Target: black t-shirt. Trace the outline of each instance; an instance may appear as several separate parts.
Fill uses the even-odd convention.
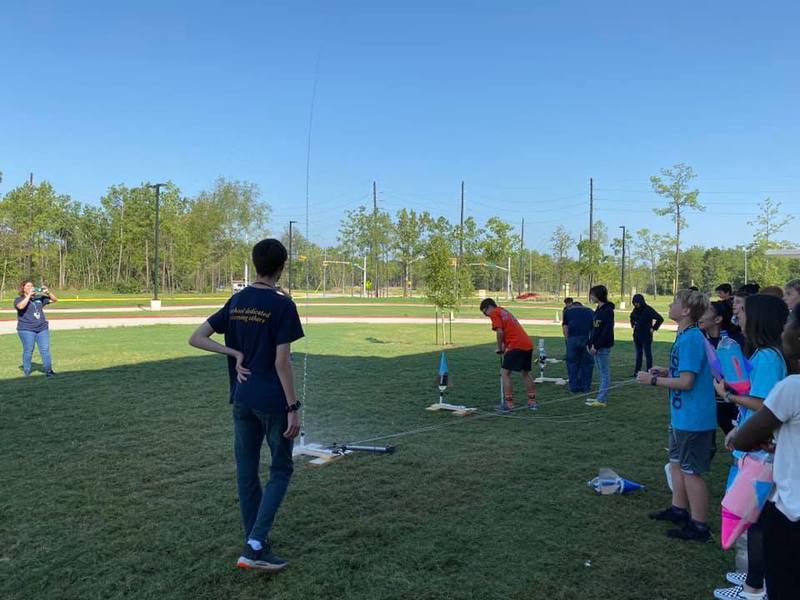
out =
[[[573,306],[564,311],[563,324],[567,326],[567,333],[568,337],[588,337],[593,327],[593,312],[591,308],[581,305],[579,306]]]
[[[237,383],[234,358],[228,358],[230,385],[230,401],[244,404],[254,409],[272,413],[285,411],[286,397],[275,367],[277,345],[294,342],[304,336],[300,319],[294,302],[279,291],[250,286],[232,296],[223,308],[209,318],[208,322],[214,331],[225,336],[225,345],[240,351],[244,354],[244,366],[252,372],[244,384]]]
[[[36,296],[31,298],[25,308],[21,310],[17,309],[17,305],[24,300],[24,296],[18,296],[14,301],[14,306],[17,311],[18,322],[17,327],[17,331],[25,331],[40,332],[48,329],[48,322],[44,314],[43,307],[51,302],[50,298],[45,296]]]

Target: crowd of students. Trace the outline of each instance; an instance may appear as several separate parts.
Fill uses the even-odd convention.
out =
[[[668,367],[653,366],[652,339],[664,320],[638,293],[634,298],[630,319],[636,353],[636,382],[666,389],[670,400],[669,455],[672,492],[672,505],[649,515],[654,520],[674,524],[666,533],[668,538],[703,542],[713,539],[708,523],[710,500],[705,478],[716,451],[716,429],[721,429],[735,461],[754,455],[773,462],[774,488],[757,523],[751,526],[747,535],[748,571],[725,574],[732,587],[715,589],[715,598],[753,600],[800,598],[800,482],[800,280],[790,281],[783,290],[747,285],[735,291],[727,283],[717,287],[718,302],[695,289],[679,290],[670,305],[668,317],[677,324],[677,335],[670,352]],[[298,408],[289,353],[291,343],[304,336],[295,305],[276,284],[288,255],[278,240],[262,240],[252,250],[258,277],[255,283],[233,297],[191,336],[191,345],[228,356],[237,474],[245,543],[237,566],[275,572],[288,564],[273,552],[270,531],[292,475],[291,442],[299,433]],[[571,391],[586,394],[591,386],[593,366],[598,368],[600,382],[597,397],[586,401],[592,407],[607,407],[610,388],[610,355],[614,342],[614,306],[605,287],[599,284],[589,291],[595,310],[568,299],[563,315]],[[479,307],[497,333],[497,352],[502,354],[504,400],[500,410],[513,410],[511,372],[521,372],[530,410],[538,409],[535,386],[530,376],[533,348],[528,336],[513,314],[486,298]],[[714,380],[705,345],[719,346],[723,339],[741,345],[752,366],[749,391],[745,396]],[[259,476],[260,452],[265,439],[271,450],[269,481],[263,488]],[[210,340],[213,333],[225,334],[225,345]]]
[[[800,279],[789,282],[784,289],[760,289],[754,283],[734,291],[726,283],[715,290],[721,299],[711,303],[706,295],[696,290],[679,290],[670,306],[669,317],[678,325],[668,368],[654,367],[638,373],[637,382],[668,389],[670,402],[669,455],[673,493],[671,506],[650,515],[651,519],[673,523],[676,527],[667,531],[667,537],[705,542],[712,538],[708,525],[709,500],[708,489],[702,475],[708,471],[716,449],[715,434],[718,426],[725,435],[725,446],[732,451],[735,463],[749,456],[774,463],[775,487],[758,521],[747,532],[747,572],[728,572],[724,578],[732,585],[714,590],[714,598],[752,600],[800,598],[800,572],[791,566],[800,558],[800,376],[789,373],[800,373]],[[751,366],[749,392],[744,396],[712,376],[704,341],[716,347],[724,337],[740,345]]]

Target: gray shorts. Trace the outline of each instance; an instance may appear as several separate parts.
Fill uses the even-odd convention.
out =
[[[710,471],[710,465],[714,452],[715,436],[715,430],[701,431],[691,431],[677,430],[670,427],[669,432],[669,459],[671,463],[677,463],[685,474],[698,475]]]

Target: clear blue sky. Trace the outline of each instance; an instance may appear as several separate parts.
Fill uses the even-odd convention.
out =
[[[672,225],[649,210],[660,202],[650,190],[648,177],[677,162],[693,165],[707,214],[689,217],[688,242],[725,245],[747,242],[752,231],[746,224],[759,200],[768,195],[799,216],[781,237],[797,240],[800,229],[800,45],[797,37],[800,3],[788,0],[761,4],[742,1],[400,2],[246,2],[170,1],[102,2],[43,0],[5,4],[0,22],[0,168],[5,174],[0,194],[21,183],[31,171],[79,201],[96,202],[110,184],[173,179],[188,195],[210,186],[217,175],[256,182],[274,209],[272,232],[281,230],[290,218],[305,221],[305,179],[309,110],[315,78],[317,86],[311,145],[311,236],[334,244],[341,212],[371,200],[371,180],[378,180],[379,205],[393,213],[402,206],[458,218],[459,181],[466,180],[467,213],[482,221],[494,213],[516,223],[526,217],[526,246],[545,250],[554,226],[563,222],[576,236],[587,228],[588,179],[595,177],[597,214],[615,234],[618,224],[667,232]]]

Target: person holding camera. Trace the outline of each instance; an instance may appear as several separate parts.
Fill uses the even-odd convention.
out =
[[[48,377],[54,376],[50,352],[49,325],[44,313],[44,306],[57,301],[55,295],[50,292],[46,286],[35,288],[32,281],[26,279],[20,286],[19,295],[14,301],[14,306],[17,311],[17,331],[23,346],[22,365],[24,375],[29,376],[31,372],[32,360],[34,348],[37,345],[42,359],[45,372]]]

